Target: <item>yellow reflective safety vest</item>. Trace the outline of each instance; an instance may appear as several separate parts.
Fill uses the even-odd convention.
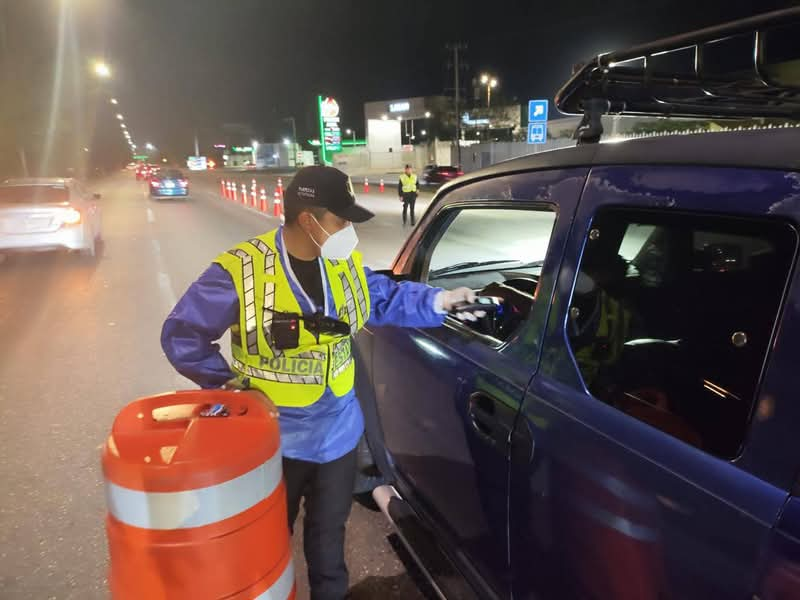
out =
[[[402,173],[400,176],[400,180],[402,192],[405,193],[417,192],[417,177],[415,174],[409,175]]]
[[[600,370],[604,367],[616,364],[622,355],[625,343],[628,339],[631,325],[631,314],[621,303],[610,296],[604,291],[600,291],[599,300],[601,304],[598,325],[593,337],[592,343],[585,347],[575,351],[575,356],[587,388],[591,388]]]
[[[277,229],[242,243],[215,259],[232,277],[239,299],[239,323],[231,328],[232,369],[238,376],[250,378],[250,386],[264,392],[277,406],[302,407],[313,404],[330,388],[336,396],[342,396],[351,391],[354,385],[355,367],[351,351],[351,338],[369,320],[370,298],[360,253],[354,252],[349,259],[337,261],[323,259],[327,282],[338,318],[350,324],[351,336],[322,334],[318,337],[307,330],[303,321],[299,321],[299,347],[280,351],[272,346],[271,329],[274,312],[301,314],[302,310],[283,267],[276,242]]]

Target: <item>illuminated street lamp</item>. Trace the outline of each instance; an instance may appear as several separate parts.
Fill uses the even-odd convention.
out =
[[[116,117],[118,120],[122,120],[124,119],[123,115],[118,113],[116,116]]]
[[[120,123],[120,127],[123,129],[127,129],[127,127],[125,123],[123,122],[124,123]]]
[[[484,73],[481,77],[481,84],[486,86],[487,90],[487,108],[490,108],[491,104],[491,90],[497,87],[498,83],[497,79]]]
[[[111,104],[114,105],[118,105],[118,100],[115,98],[111,98],[110,101]]]
[[[148,142],[145,146],[148,151],[151,151],[155,149],[154,145]]]
[[[431,113],[430,111],[426,111],[425,114],[425,118],[429,118],[431,117]]]
[[[352,140],[355,145],[355,131],[351,129],[347,128],[349,129],[346,129],[346,134],[352,136]]]
[[[289,138],[285,137],[284,139],[283,137],[283,144],[288,147],[289,146],[291,145],[291,141]]]
[[[107,63],[103,61],[98,60],[93,63],[93,71],[96,76],[100,78],[107,79],[111,77],[111,70]]]
[[[422,136],[426,136],[427,135],[427,131],[424,129],[422,130],[420,131],[422,132],[420,132]]]

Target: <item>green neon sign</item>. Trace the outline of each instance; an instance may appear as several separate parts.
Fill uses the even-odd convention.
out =
[[[320,153],[321,164],[331,164],[330,153],[341,151],[342,146],[339,110],[339,106],[334,98],[317,96],[321,146]]]

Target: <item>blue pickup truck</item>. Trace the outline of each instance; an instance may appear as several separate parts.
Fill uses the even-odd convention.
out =
[[[745,116],[777,123],[800,116],[800,86],[775,75],[764,55],[774,28],[799,22],[797,8],[599,57],[577,72],[556,97],[562,112],[584,112],[575,147],[516,159],[467,176],[442,188],[389,272],[393,277],[449,288],[465,285],[504,302],[474,325],[450,319],[440,329],[373,328],[357,339],[363,367],[358,392],[368,399],[369,444],[375,465],[387,482],[372,493],[444,598],[652,599],[800,599],[800,277],[796,272],[800,223],[800,129],[784,126],[601,143],[603,115],[614,112],[724,118]],[[743,35],[755,40],[753,73],[713,78],[701,69],[709,51],[728,39],[737,44]],[[660,76],[653,58],[674,51],[691,53],[695,70],[684,76]]]

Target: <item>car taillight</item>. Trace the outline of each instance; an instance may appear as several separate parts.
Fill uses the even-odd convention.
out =
[[[73,225],[77,224],[81,222],[81,213],[77,209],[69,207],[62,215],[61,218],[62,224]]]
[[[458,171],[457,174],[457,176],[461,176],[465,174],[464,173],[463,171]]]
[[[184,179],[180,179],[179,181],[179,185],[184,188],[188,186],[188,181]]]
[[[160,185],[160,180],[155,179],[151,179],[151,186],[155,188],[159,187]]]

